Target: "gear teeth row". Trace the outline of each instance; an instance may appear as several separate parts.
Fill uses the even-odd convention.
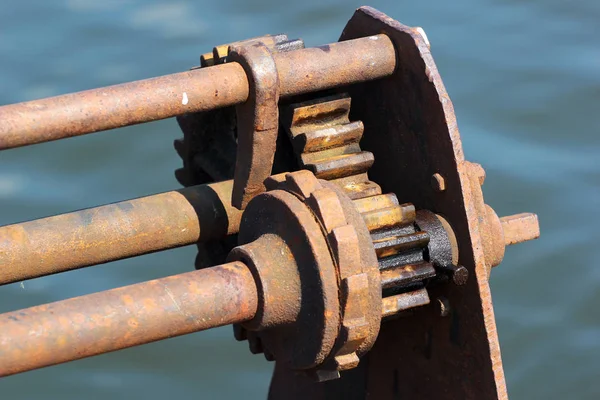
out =
[[[360,141],[364,132],[364,124],[360,121],[350,121],[351,98],[345,94],[339,94],[310,101],[290,105],[282,113],[282,124],[288,134],[300,167],[312,171],[318,178],[327,180],[340,186],[352,200],[361,214],[369,230],[378,259],[384,285],[382,290],[397,289],[401,287],[409,288],[437,275],[433,265],[424,261],[424,249],[429,243],[429,236],[426,232],[418,231],[415,226],[416,212],[413,204],[400,204],[394,193],[382,194],[381,187],[369,179],[368,172],[374,161],[373,153],[361,150]]]
[[[381,188],[375,183],[369,180],[367,172],[373,164],[374,158],[372,153],[361,150],[359,143],[365,128],[361,121],[351,122],[349,118],[351,100],[347,95],[343,94],[291,105],[285,111],[282,116],[282,122],[291,140],[296,155],[301,168],[310,170],[318,178],[328,180],[342,187],[347,195],[353,200],[381,194]]]

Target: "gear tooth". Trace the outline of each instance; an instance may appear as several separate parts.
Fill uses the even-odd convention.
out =
[[[215,64],[212,52],[210,52],[208,53],[202,54],[200,58],[200,64],[202,68],[211,66],[215,65]]]
[[[387,289],[395,287],[399,285],[404,285],[413,284],[436,276],[436,271],[433,265],[429,263],[406,264],[402,262],[398,262],[381,271],[381,275],[382,289]]]
[[[386,194],[378,195],[356,200],[355,199],[354,204],[358,211],[362,214],[376,210],[390,207],[399,206],[399,202],[395,194],[391,193]]]
[[[369,180],[367,173],[355,175],[344,178],[334,179],[330,181],[343,188],[346,194],[353,200],[365,198],[382,194],[381,187],[375,183]]]
[[[270,352],[267,348],[263,348],[263,353],[266,360],[270,362],[273,361],[275,361],[275,357],[273,353]]]
[[[413,205],[409,204],[402,205],[395,205],[390,207],[378,208],[366,211],[361,213],[366,224],[370,232],[404,226],[414,223],[415,219],[415,209]]]
[[[242,325],[238,324],[233,324],[233,328],[234,338],[238,341],[242,341],[247,340],[247,332],[246,330]]]
[[[387,237],[386,238],[373,241],[374,248],[378,257],[381,258],[390,256],[417,248],[425,248],[429,242],[429,233],[421,231],[413,233],[402,235]]]
[[[180,168],[174,171],[176,172],[174,173],[175,177],[180,184],[185,187],[190,186],[191,186],[193,181],[189,175],[188,171],[184,168]]]
[[[289,134],[293,137],[300,133],[321,128],[330,127],[344,123],[349,123],[349,115],[351,103],[350,97],[346,94],[341,94],[290,105],[285,113],[287,126]]]
[[[319,369],[317,370],[316,370],[311,374],[309,376],[318,382],[324,382],[332,380],[339,379],[340,377],[340,372],[336,369]]]
[[[374,160],[372,152],[362,151],[358,153],[346,154],[315,161],[305,166],[310,170],[320,179],[326,179],[326,180],[345,177],[364,173],[368,171],[373,164]]]
[[[249,349],[252,354],[258,354],[263,353],[263,348],[262,341],[256,332],[251,332],[250,330],[247,334],[247,338],[249,345]]]
[[[359,142],[364,131],[364,127],[361,121],[340,124],[332,127],[326,127],[301,133],[295,136],[293,143],[294,147],[298,152],[307,153],[324,150],[330,148],[343,146]]]
[[[335,357],[336,366],[338,371],[343,371],[357,367],[360,361],[358,357],[355,352]]]
[[[185,142],[186,141],[183,138],[174,140],[173,145],[179,157],[184,160],[187,158],[187,148]]]

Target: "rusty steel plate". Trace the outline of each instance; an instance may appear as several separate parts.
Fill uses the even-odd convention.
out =
[[[350,93],[355,102],[351,116],[364,122],[366,133],[361,146],[374,153],[377,161],[370,171],[372,177],[384,190],[394,192],[401,202],[412,202],[419,209],[427,209],[442,215],[454,229],[459,249],[459,263],[467,268],[472,277],[464,287],[450,285],[430,290],[430,298],[445,296],[453,310],[448,317],[441,317],[432,306],[416,310],[413,317],[384,324],[377,343],[369,355],[364,378],[367,391],[374,398],[498,399],[507,397],[484,254],[479,231],[476,199],[471,192],[469,166],[465,160],[453,107],[431,54],[428,43],[418,29],[408,27],[367,6],[357,11],[344,30],[341,41],[381,33],[387,34],[392,40],[397,51],[398,67],[392,76],[369,84],[353,86]],[[430,182],[436,173],[443,177],[446,190],[438,191]]]

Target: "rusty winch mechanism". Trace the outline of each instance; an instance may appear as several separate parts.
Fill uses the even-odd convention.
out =
[[[484,202],[481,188],[486,174],[481,166],[465,161],[453,109],[429,50],[429,44],[422,28],[409,28],[366,6],[350,19],[338,43],[312,48],[284,35],[266,36],[217,47],[201,57],[201,66],[184,73],[0,108],[0,149],[5,149],[176,116],[185,136],[174,145],[184,164],[175,174],[185,189],[0,228],[0,282],[8,283],[189,244],[198,243],[197,271],[0,315],[0,375],[8,375],[232,323],[236,339],[248,341],[250,350],[276,362],[269,398],[507,398],[488,281],[491,269],[503,260],[505,246],[539,237],[538,219],[533,213],[500,218]]]

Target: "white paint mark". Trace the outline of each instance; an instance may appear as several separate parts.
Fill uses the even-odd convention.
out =
[[[25,288],[24,282],[20,282],[20,285],[22,289],[26,289]]]
[[[420,34],[428,48],[432,47],[431,46],[427,36],[423,28],[421,27],[415,27],[416,31]]]
[[[182,101],[182,105],[187,105],[189,100],[188,99],[187,93],[185,91],[183,94]]]
[[[370,36],[369,38],[370,40],[374,40],[374,41],[378,40],[378,36]]]

